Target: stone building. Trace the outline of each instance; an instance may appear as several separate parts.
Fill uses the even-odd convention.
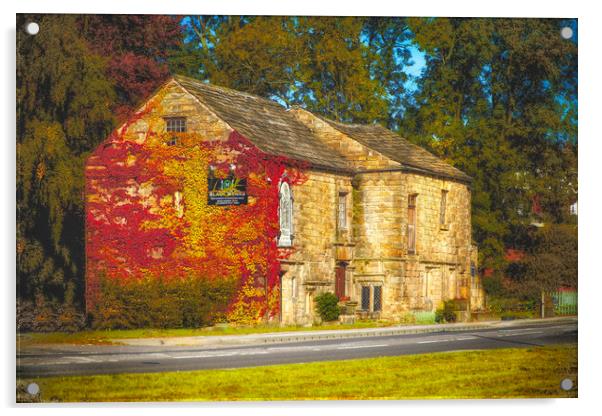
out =
[[[286,109],[269,100],[176,75],[153,98],[161,100],[162,126],[152,128],[144,116],[123,126],[131,140],[143,145],[149,129],[159,128],[196,133],[207,140],[223,140],[235,130],[266,154],[281,156],[306,163],[305,182],[295,185],[279,181],[279,214],[280,231],[277,241],[279,247],[290,251],[290,255],[280,259],[280,310],[278,318],[284,324],[311,324],[316,318],[314,299],[318,293],[332,292],[363,316],[394,320],[410,312],[435,310],[445,299],[464,299],[469,310],[482,307],[483,293],[477,273],[477,251],[471,240],[471,178],[428,152],[378,125],[345,124],[326,119],[299,108]],[[96,169],[94,156],[88,160],[87,170]]]

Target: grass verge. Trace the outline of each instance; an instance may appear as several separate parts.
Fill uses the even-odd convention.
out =
[[[228,370],[208,370],[183,372],[40,378],[33,380],[20,380],[21,384],[35,381],[41,387],[41,401],[90,402],[113,401],[226,401],[287,400],[422,399],[480,398],[548,398],[577,396],[577,346],[573,344],[532,348],[455,352],[285,365]],[[563,391],[559,385],[564,378],[571,378],[575,384],[571,391]]]

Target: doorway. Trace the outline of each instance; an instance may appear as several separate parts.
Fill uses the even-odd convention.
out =
[[[340,300],[346,296],[346,263],[339,263],[335,269],[335,294]]]

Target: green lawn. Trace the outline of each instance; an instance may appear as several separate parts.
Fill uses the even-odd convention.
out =
[[[316,363],[270,366],[230,370],[215,370],[146,374],[128,374],[95,376],[38,378],[34,380],[41,386],[41,401],[222,401],[388,399],[552,397],[577,397],[577,345],[563,345],[546,347],[443,353]],[[560,389],[560,381],[566,377],[573,379],[575,387],[567,392]],[[23,384],[33,380],[19,380]]]
[[[214,336],[256,334],[262,333],[321,330],[339,330],[363,328],[371,328],[393,326],[394,322],[378,321],[362,321],[352,324],[341,324],[321,325],[308,327],[300,326],[287,326],[263,325],[243,327],[230,326],[222,327],[163,329],[103,330],[87,330],[71,333],[61,332],[39,333],[24,333],[16,335],[21,347],[32,345],[64,343],[73,344],[112,344],[121,339],[161,337]]]

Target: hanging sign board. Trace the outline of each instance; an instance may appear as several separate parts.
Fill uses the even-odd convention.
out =
[[[220,206],[239,205],[247,204],[248,200],[247,187],[247,178],[237,178],[232,175],[226,178],[218,178],[208,177],[208,205],[216,205]]]

